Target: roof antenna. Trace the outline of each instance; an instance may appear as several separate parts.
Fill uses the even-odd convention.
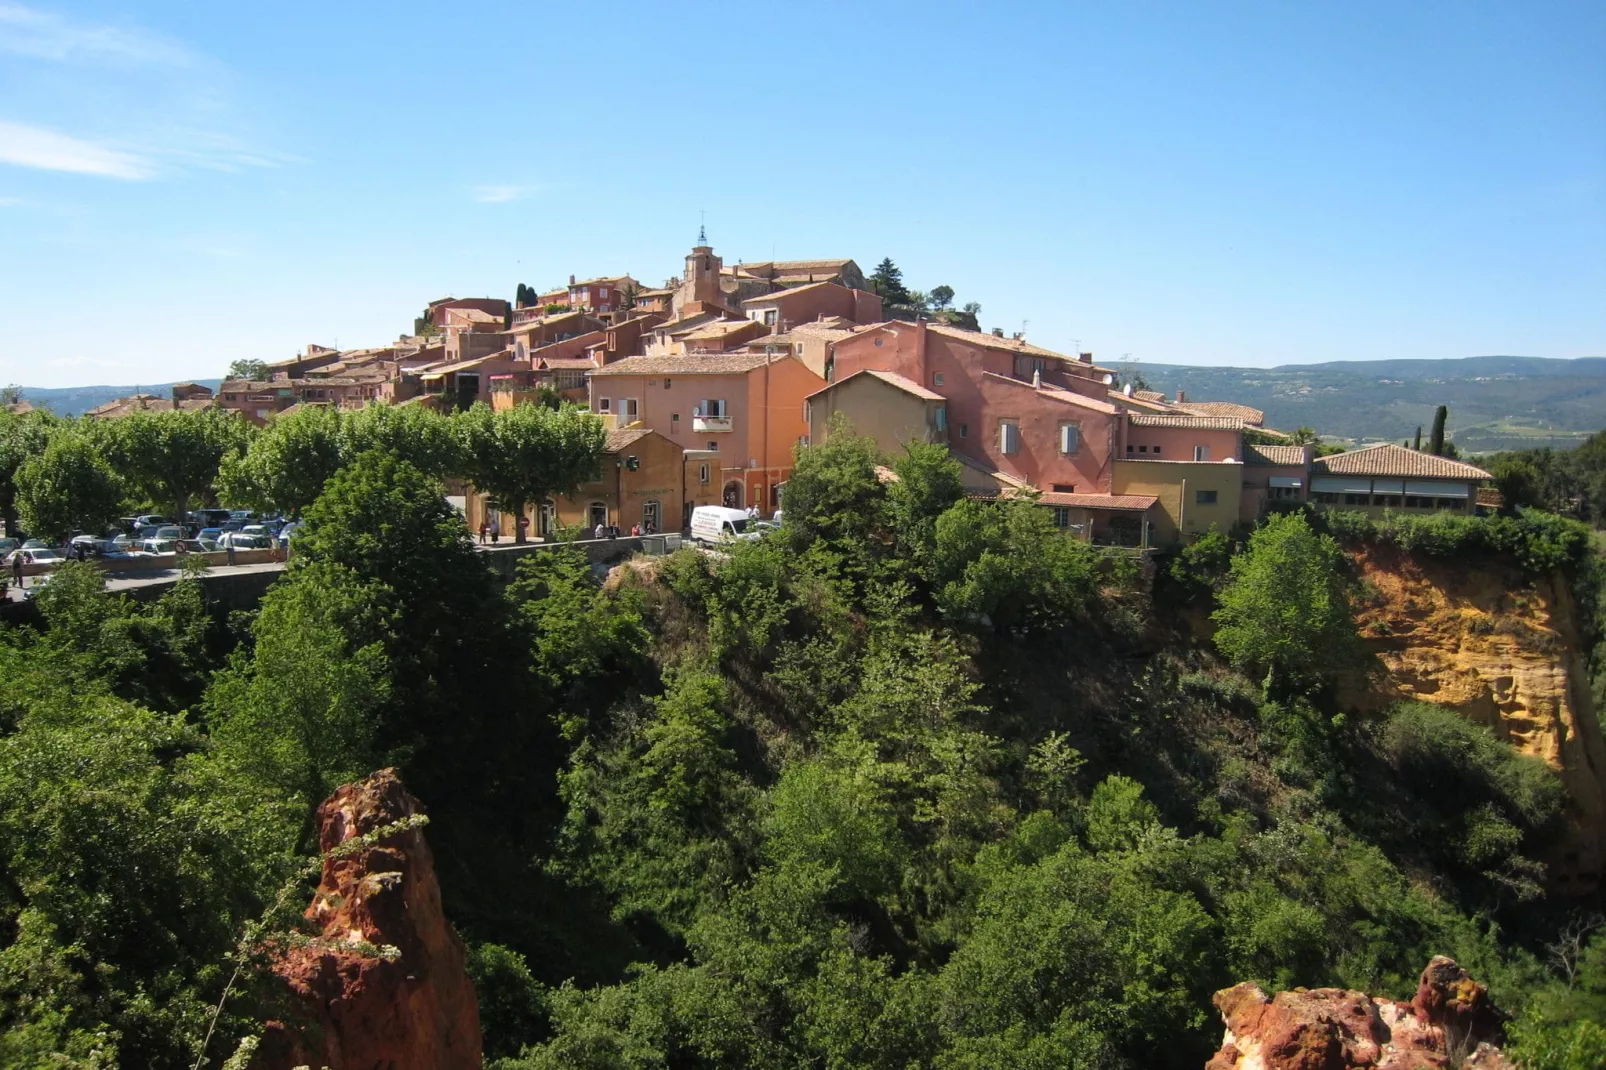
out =
[[[706,214],[705,210],[700,210],[700,223],[698,239],[698,245],[705,246],[708,244],[706,234],[705,218]]]

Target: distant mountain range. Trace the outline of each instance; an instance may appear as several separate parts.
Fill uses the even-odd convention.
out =
[[[1464,453],[1539,446],[1570,446],[1606,426],[1606,357],[1563,359],[1508,356],[1482,356],[1458,359],[1357,361],[1281,366],[1269,369],[1182,366],[1138,363],[1125,370],[1170,396],[1182,389],[1190,401],[1233,401],[1264,410],[1267,426],[1288,430],[1309,425],[1326,437],[1350,442],[1403,441],[1413,437],[1419,425],[1427,436],[1437,405],[1449,406],[1448,435]]]
[[[1482,356],[1459,359],[1356,361],[1281,366],[1269,369],[1135,364],[1128,371],[1142,376],[1150,388],[1173,396],[1179,388],[1193,401],[1234,401],[1264,410],[1268,426],[1289,430],[1302,426],[1314,427],[1326,437],[1350,442],[1401,441],[1413,437],[1419,424],[1427,433],[1437,404],[1448,405],[1450,438],[1466,453],[1546,445],[1567,447],[1606,427],[1606,356],[1568,360],[1513,356]],[[24,398],[64,415],[76,415],[111,400],[139,391],[167,397],[174,383],[49,389],[24,387]],[[220,380],[192,380],[216,389]]]
[[[64,388],[44,388],[22,387],[23,399],[36,406],[48,408],[62,416],[79,415],[104,403],[136,393],[144,393],[166,398],[171,396],[171,390],[176,383],[169,383],[115,386],[104,385]],[[216,390],[221,383],[221,379],[194,379],[181,381],[200,384]]]

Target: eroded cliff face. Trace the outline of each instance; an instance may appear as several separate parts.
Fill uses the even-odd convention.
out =
[[[271,1021],[251,1066],[256,1070],[289,1070],[300,1065],[341,1070],[474,1070],[482,1065],[480,1026],[474,990],[466,973],[464,947],[444,917],[431,854],[421,828],[412,828],[324,862],[320,885],[305,915],[320,934],[312,942],[287,949],[273,967],[288,1009],[281,1020]],[[326,854],[344,843],[420,814],[422,806],[406,791],[395,771],[388,769],[337,790],[319,809],[320,847]]]
[[[1451,959],[1436,956],[1423,972],[1415,998],[1409,1002],[1375,999],[1360,991],[1329,988],[1288,990],[1271,997],[1249,981],[1216,993],[1214,1000],[1226,1028],[1222,1048],[1208,1063],[1205,1070],[1413,1070],[1457,1066],[1487,1070],[1503,1070],[1511,1066],[1498,1047],[1504,1016],[1489,1000],[1485,986],[1478,983]]]
[[[1598,889],[1606,863],[1606,754],[1583,663],[1577,617],[1571,594],[1558,576],[1532,581],[1513,567],[1458,564],[1417,558],[1392,547],[1372,546],[1353,554],[1367,592],[1356,608],[1361,635],[1376,659],[1371,677],[1353,677],[1340,688],[1340,705],[1365,713],[1377,712],[1400,700],[1420,700],[1450,708],[1487,727],[1525,753],[1541,758],[1560,773],[1569,795],[1569,832],[1557,856],[1548,860],[1552,885],[1559,894],[1586,894]]]

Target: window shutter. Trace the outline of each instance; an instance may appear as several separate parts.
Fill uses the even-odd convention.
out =
[[[1079,428],[1071,423],[1061,426],[1061,435],[1060,452],[1067,454],[1074,453],[1079,445]]]

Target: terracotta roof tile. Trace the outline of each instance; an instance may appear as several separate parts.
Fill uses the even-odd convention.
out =
[[[794,359],[788,356],[770,357],[761,353],[734,352],[730,353],[673,356],[631,356],[592,371],[592,377],[620,375],[663,375],[738,374],[747,372],[771,362]]]
[[[862,376],[870,376],[913,396],[928,401],[945,401],[943,396],[922,386],[901,374],[873,369],[862,369],[807,396],[812,398],[848,383]]]
[[[1155,505],[1158,500],[1156,496],[1079,493],[1046,492],[1040,495],[1039,502],[1043,505],[1126,511],[1143,511]]]
[[[1133,427],[1184,428],[1203,430],[1241,430],[1245,423],[1242,419],[1217,416],[1178,414],[1134,414],[1128,416]]]
[[[1201,416],[1225,417],[1238,420],[1251,425],[1258,425],[1264,422],[1264,411],[1248,406],[1229,402],[1190,402],[1178,407]]]
[[[1311,467],[1313,475],[1358,475],[1392,477],[1412,477],[1479,480],[1492,478],[1488,472],[1475,466],[1452,459],[1415,451],[1389,442],[1316,459]]]
[[[610,430],[607,434],[604,447],[604,452],[618,452],[651,433],[651,429],[644,427],[629,427]]]
[[[1244,463],[1249,465],[1278,466],[1303,465],[1305,461],[1305,450],[1303,446],[1289,445],[1267,445],[1250,443],[1245,445]]]

